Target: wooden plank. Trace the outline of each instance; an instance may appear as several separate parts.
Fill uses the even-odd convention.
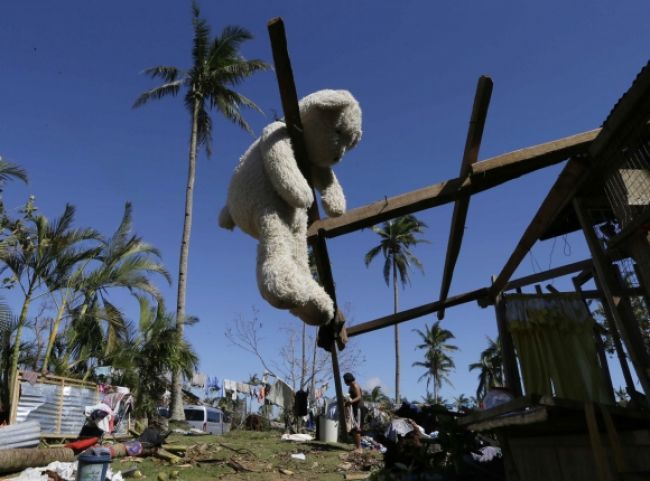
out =
[[[474,412],[462,418],[458,419],[458,424],[462,426],[466,426],[474,423],[481,422],[500,416],[528,408],[536,404],[540,396],[534,395],[527,395],[499,405],[489,409]]]
[[[537,406],[529,409],[529,410],[514,414],[494,418],[480,422],[475,423],[467,426],[467,430],[474,432],[490,431],[501,428],[507,428],[515,426],[522,426],[547,422],[549,417],[547,408]]]
[[[370,321],[352,326],[347,329],[348,338],[404,322],[410,320],[435,312],[443,307],[449,307],[477,300],[486,296],[489,292],[488,288],[483,288],[473,291],[467,292],[457,296],[450,297],[443,302],[437,301],[423,305]]]
[[[578,191],[589,168],[589,160],[578,157],[572,157],[567,163],[554,184],[508,260],[492,286],[490,294],[494,297],[503,290],[511,276],[534,244]]]
[[[308,236],[313,237],[322,229],[328,239],[375,225],[392,218],[417,212],[422,210],[452,202],[459,198],[486,190],[536,170],[562,161],[569,157],[586,151],[590,143],[600,130],[591,131],[504,154],[473,165],[470,177],[466,179],[458,178],[448,180],[351,210],[339,217],[327,218],[316,221],[309,227]]]
[[[477,160],[493,86],[493,82],[489,77],[481,76],[478,81],[475,96],[463,157],[460,169],[459,178],[465,178],[470,173],[471,167]],[[439,301],[446,300],[453,276],[454,269],[456,264],[462,243],[468,209],[471,196],[467,195],[458,198],[455,202],[452,217],[440,292]],[[444,307],[436,313],[439,320],[444,319]]]
[[[471,166],[473,177],[500,177],[516,175],[518,177],[538,169],[553,165],[575,155],[585,152],[602,129],[595,129],[534,146],[514,151],[481,161]]]
[[[469,302],[478,301],[481,306],[485,307],[490,304],[490,288],[485,287],[447,298],[444,302],[437,301],[429,303],[410,309],[352,326],[347,329],[347,336],[351,337],[387,327],[414,319],[437,311],[443,307],[451,307]],[[588,264],[591,265],[591,260],[584,260],[549,270],[545,272],[523,277],[509,282],[506,287],[506,290],[553,278],[579,270]],[[587,291],[588,295],[592,291]]]
[[[590,270],[594,267],[591,259],[586,259],[584,260],[558,267],[542,272],[522,277],[508,282],[503,290],[506,291],[542,282],[576,272]]]
[[[56,422],[56,426],[55,431],[57,434],[61,433],[61,428],[62,422],[64,401],[65,381],[61,379],[60,384],[58,402],[57,401]]]
[[[588,429],[589,437],[599,481],[614,481],[607,463],[607,456],[604,448],[601,442],[600,436],[596,419],[594,405],[591,403],[585,403],[585,417]]]
[[[629,470],[625,457],[620,437],[615,427],[611,416],[607,407],[603,405],[599,405],[599,410],[604,422],[609,441],[610,448],[611,448],[616,469],[620,474]]]
[[[521,378],[519,374],[513,340],[510,332],[507,326],[505,308],[505,299],[501,296],[496,298],[495,307],[495,312],[499,336],[499,341],[501,345],[505,382],[505,386],[510,389],[512,395],[516,398],[520,398],[522,394]]]
[[[308,155],[304,138],[298,103],[298,99],[288,51],[285,30],[283,20],[278,17],[269,21],[267,25],[271,43],[275,68],[287,129],[298,165],[305,178],[313,189],[309,167]],[[335,288],[326,245],[321,235],[321,240],[312,244],[314,251],[319,278],[325,290],[334,302],[336,313],[328,326],[322,326],[320,330],[329,329],[329,337],[331,341],[329,348],[332,360],[340,430],[345,426],[343,399],[343,393],[336,350],[340,327],[335,320],[344,318],[337,308]],[[320,219],[317,202],[315,200],[308,210],[309,222],[313,223]]]

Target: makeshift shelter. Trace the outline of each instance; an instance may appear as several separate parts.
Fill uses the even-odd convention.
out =
[[[446,308],[475,300],[484,307],[494,305],[503,352],[506,384],[516,398],[511,402],[467,417],[464,422],[470,430],[497,429],[504,450],[508,480],[609,480],[624,474],[641,476],[641,471],[650,472],[650,415],[638,409],[648,407],[646,397],[626,409],[611,406],[612,388],[606,361],[598,335],[591,334],[591,322],[584,312],[557,319],[536,315],[508,319],[508,303],[513,311],[518,301],[506,292],[568,274],[577,274],[573,281],[579,298],[602,298],[621,364],[631,394],[635,393],[623,347],[647,396],[650,392],[650,360],[628,297],[641,294],[650,299],[650,241],[648,235],[650,221],[649,128],[650,112],[650,67],[646,66],[600,128],[477,162],[493,82],[487,76],[479,79],[459,177],[354,209],[337,218],[320,219],[316,202],[310,207],[308,236],[315,255],[319,278],[336,305],[336,293],[325,239],[349,233],[397,217],[454,201],[454,207],[439,300],[347,328],[339,310],[329,324],[319,330],[319,345],[331,353],[337,398],[342,399],[337,349],[343,348],[348,337],[356,336],[436,312],[441,320]],[[566,159],[566,165],[500,273],[494,277],[492,285],[449,297],[455,264],[459,254],[471,195]],[[511,281],[513,274],[536,241],[582,228],[593,258]],[[268,22],[274,60],[287,127],[295,156],[304,175],[308,171],[296,91],[281,18]],[[640,281],[639,288],[624,285],[616,263],[622,261],[634,265]],[[554,326],[574,332],[570,338],[562,341],[553,334]],[[599,239],[597,228],[604,223],[613,226],[610,237]],[[582,291],[583,284],[593,277],[598,288],[595,292]],[[570,359],[561,354],[568,343],[578,354]],[[532,343],[528,335],[535,330],[531,322],[544,334]],[[608,446],[602,444],[601,431],[607,432]],[[525,397],[521,387],[520,364],[524,379]],[[574,399],[559,399],[560,393]],[[579,386],[570,385],[580,377]]]

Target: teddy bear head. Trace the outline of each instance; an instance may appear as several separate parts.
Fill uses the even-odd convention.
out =
[[[354,147],[359,141],[362,135],[361,124],[361,109],[355,98],[347,90],[322,90],[311,94],[302,99],[299,104],[301,118],[303,126],[305,142],[311,163],[323,167],[329,167],[339,162],[346,151]]]

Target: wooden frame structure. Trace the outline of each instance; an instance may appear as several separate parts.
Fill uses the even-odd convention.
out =
[[[650,356],[644,351],[639,332],[629,315],[621,312],[623,304],[620,299],[631,292],[613,284],[611,271],[613,261],[622,256],[614,248],[605,253],[597,249],[590,235],[597,220],[587,218],[580,197],[608,161],[603,154],[631,118],[638,120],[640,115],[647,121],[646,105],[650,96],[650,71],[647,67],[639,76],[632,88],[619,102],[602,129],[596,129],[501,155],[477,163],[478,154],[492,89],[492,82],[487,76],[479,79],[459,177],[353,209],[339,217],[320,219],[316,201],[309,210],[308,240],[314,251],[319,277],[336,306],[336,294],[325,240],[378,224],[389,219],[453,202],[454,206],[439,300],[346,328],[339,310],[329,325],[319,331],[319,345],[332,353],[332,362],[342,427],[342,392],[336,347],[343,348],[347,336],[356,336],[436,312],[441,320],[446,308],[477,300],[481,306],[495,305],[497,321],[503,345],[506,382],[516,395],[522,396],[514,349],[501,319],[501,297],[504,292],[564,275],[579,273],[577,277],[596,274],[598,291],[582,292],[583,297],[601,297],[613,315],[614,324],[620,333],[646,394],[650,395]],[[526,174],[569,159],[501,271],[489,286],[448,297],[455,265],[461,248],[464,225],[471,195],[489,189]],[[592,254],[592,258],[514,280],[509,280],[533,245],[553,230],[553,226],[570,208],[575,208],[581,227],[584,231]],[[270,21],[268,25],[276,71],[285,117],[294,152],[303,173],[307,173],[306,165],[307,155],[302,134],[296,89],[291,68],[283,22],[277,18]]]

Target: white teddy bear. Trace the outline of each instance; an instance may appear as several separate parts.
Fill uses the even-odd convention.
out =
[[[309,325],[323,325],[334,317],[334,302],[312,277],[308,263],[307,236],[308,209],[314,201],[313,192],[300,170],[294,155],[285,123],[277,121],[265,127],[260,138],[253,143],[241,158],[229,185],[227,203],[220,213],[219,226],[232,230],[236,226],[259,241],[257,253],[257,280],[260,293],[274,307],[289,310]],[[329,216],[339,216],[345,212],[345,198],[341,187],[332,169],[341,159],[345,152],[355,146],[361,138],[361,109],[354,97],[346,90],[321,90],[307,96],[298,103],[310,165],[313,185],[320,193],[324,209]]]

